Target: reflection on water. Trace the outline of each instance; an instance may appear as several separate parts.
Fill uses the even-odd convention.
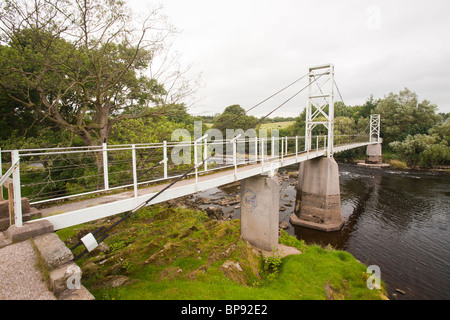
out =
[[[289,217],[293,212],[295,195],[294,178],[287,175],[280,175],[280,221],[288,222],[287,232],[309,243],[318,243],[325,246],[329,244],[335,248],[350,252],[359,260],[368,265],[378,265],[381,270],[381,276],[387,285],[390,298],[395,299],[450,299],[450,237],[450,173],[407,171],[397,171],[390,169],[374,169],[339,163],[342,213],[346,223],[341,230],[330,233],[294,226],[289,223]],[[219,198],[227,194],[239,194],[239,188],[235,185],[225,189],[212,189],[200,195]],[[233,206],[225,209],[233,218],[240,218],[239,206]],[[395,293],[396,288],[406,291],[405,295]],[[286,171],[295,171],[298,167],[290,167]]]

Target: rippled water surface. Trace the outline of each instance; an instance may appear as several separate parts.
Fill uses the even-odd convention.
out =
[[[450,174],[434,172],[402,171],[368,168],[339,163],[342,213],[345,220],[345,226],[339,231],[329,233],[293,226],[289,222],[289,216],[293,213],[295,194],[295,177],[280,179],[280,206],[284,207],[280,212],[280,220],[288,223],[287,232],[309,243],[331,244],[335,248],[345,250],[351,253],[359,260],[368,265],[379,265],[381,272],[381,277],[387,286],[390,299],[450,299]],[[232,194],[240,194],[237,186],[226,189],[212,189],[202,194],[211,198],[218,198]],[[240,218],[239,206],[230,206],[223,211],[231,214],[233,218]],[[395,289],[400,289],[407,294],[398,293]],[[285,170],[294,171],[297,167],[292,167]]]

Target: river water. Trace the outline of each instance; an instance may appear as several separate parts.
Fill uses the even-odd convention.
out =
[[[340,231],[329,233],[293,226],[288,221],[294,209],[296,176],[282,173],[298,170],[298,166],[287,168],[280,172],[280,222],[285,222],[286,232],[310,243],[318,243],[324,246],[329,244],[334,248],[350,252],[354,257],[367,265],[377,265],[381,272],[381,279],[385,282],[389,298],[401,300],[412,299],[450,299],[450,174],[438,172],[404,171],[361,167],[356,165],[339,163],[342,215],[346,222]],[[213,189],[196,195],[213,199],[218,199],[240,194],[239,188],[236,184],[227,188]],[[240,218],[239,203],[221,208],[232,218]],[[406,294],[400,293],[395,289],[399,289]]]

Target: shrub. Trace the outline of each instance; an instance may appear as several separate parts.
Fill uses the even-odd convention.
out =
[[[402,161],[396,160],[392,160],[394,159],[390,160],[390,163],[393,168],[398,169],[406,169],[408,168],[406,163]]]

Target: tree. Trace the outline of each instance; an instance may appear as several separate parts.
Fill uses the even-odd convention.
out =
[[[433,105],[428,101],[418,102],[417,94],[406,88],[398,94],[390,93],[378,102],[375,113],[381,114],[382,127],[381,128],[383,137],[387,143],[395,141],[403,141],[409,135],[422,134],[426,134],[433,126],[439,122],[440,118],[436,113],[437,106]]]
[[[224,138],[226,135],[225,129],[241,129],[245,131],[249,129],[254,127],[259,120],[255,117],[246,115],[246,111],[239,105],[232,105],[227,107],[221,115],[214,121],[213,128],[220,129],[221,127]]]
[[[14,1],[6,0],[0,9],[0,39],[2,43],[0,50],[0,88],[7,97],[32,113],[36,118],[50,121],[59,127],[81,137],[85,145],[96,145],[107,141],[113,125],[125,119],[134,119],[164,114],[172,101],[168,101],[168,91],[155,79],[145,75],[157,55],[166,48],[168,39],[175,34],[174,28],[168,24],[158,9],[151,11],[138,28],[132,14],[121,0],[26,0]],[[185,86],[182,90],[188,90]]]

